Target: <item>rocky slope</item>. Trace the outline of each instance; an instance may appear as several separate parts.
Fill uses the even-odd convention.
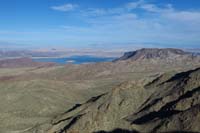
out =
[[[44,132],[53,133],[62,133],[66,132],[73,133],[90,133],[94,132],[98,133],[103,132],[118,132],[122,131],[133,132],[176,132],[174,131],[196,132],[200,131],[200,126],[199,128],[200,120],[200,68],[197,69],[179,73],[175,74],[165,74],[160,76],[148,83],[142,82],[139,83],[134,81],[126,82],[112,89],[112,91],[93,97],[84,103],[74,105],[72,108],[61,114],[54,119],[50,122],[36,127],[30,130],[40,133]]]
[[[194,54],[187,52],[184,51],[179,49],[168,48],[164,49],[152,48],[144,48],[142,49],[130,52],[125,53],[123,56],[115,60],[115,61],[128,60],[137,61],[135,60],[152,59],[162,59],[166,60],[169,59],[173,60],[179,58],[179,59],[181,58],[185,58],[192,59],[196,57]]]

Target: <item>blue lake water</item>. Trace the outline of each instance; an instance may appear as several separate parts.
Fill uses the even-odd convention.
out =
[[[108,57],[103,57],[87,56],[70,56],[72,57],[58,58],[41,58],[33,59],[34,61],[39,62],[53,62],[59,64],[70,64],[68,63],[74,64],[78,64],[91,63],[104,62],[108,62],[113,60],[116,58]]]

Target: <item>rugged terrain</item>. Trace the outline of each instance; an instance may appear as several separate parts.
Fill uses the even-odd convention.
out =
[[[62,114],[53,119],[49,125],[42,125],[41,127],[37,127],[37,132],[47,132],[51,133],[70,132],[79,132],[84,133],[106,131],[111,131],[117,129],[125,129],[130,131],[139,132],[172,132],[179,131],[196,132],[200,131],[199,122],[200,124],[200,68],[180,73],[167,75],[162,75],[151,82],[147,84],[143,85],[137,82],[127,82],[115,87],[110,91],[94,97],[83,103],[74,105],[73,107]],[[51,128],[44,129],[49,126]]]
[[[154,48],[150,49],[146,49],[144,48],[139,50],[128,52],[127,52],[121,57],[115,60],[115,61],[126,60],[138,60],[151,59],[155,59],[153,60],[157,59],[170,60],[172,61],[177,60],[183,60],[183,58],[188,59],[192,59],[196,57],[196,55],[192,53],[183,51],[184,50],[170,48],[162,49]]]
[[[142,49],[136,51],[127,53],[122,57],[112,62],[90,64],[74,65],[73,64],[62,66],[56,65],[44,66],[40,67],[33,65],[29,66],[6,68],[4,67],[0,68],[0,93],[1,97],[0,104],[0,132],[11,132],[15,133],[24,132],[78,132],[82,133],[106,131],[107,132],[114,130],[145,131],[170,131],[175,130],[198,131],[197,125],[199,121],[198,111],[199,97],[198,97],[200,57],[177,49]],[[194,126],[187,124],[191,121],[194,121]],[[178,119],[184,114],[185,119]],[[168,116],[163,116],[163,111]]]

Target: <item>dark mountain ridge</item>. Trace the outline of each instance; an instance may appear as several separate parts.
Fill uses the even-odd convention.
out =
[[[115,60],[114,61],[114,62],[124,60],[134,60],[151,59],[160,59],[175,58],[177,56],[185,56],[192,57],[196,56],[189,52],[186,52],[180,49],[168,48],[161,49],[157,48],[142,48],[144,49],[140,49],[135,51],[127,52],[121,57]]]

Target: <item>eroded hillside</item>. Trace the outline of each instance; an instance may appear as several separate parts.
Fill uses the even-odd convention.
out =
[[[62,114],[58,116],[49,123],[48,124],[36,127],[33,131],[41,132],[56,133],[68,132],[71,133],[88,133],[104,131],[108,132],[117,129],[125,129],[130,131],[139,132],[168,132],[177,131],[198,132],[200,129],[199,125],[200,121],[200,68],[197,69],[179,73],[172,74],[172,77],[166,74],[159,77],[146,85],[141,83],[133,82],[127,82],[120,85],[114,88],[109,92],[93,97],[87,101],[81,104],[77,104]]]

